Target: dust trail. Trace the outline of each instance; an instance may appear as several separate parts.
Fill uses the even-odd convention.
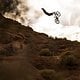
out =
[[[39,18],[40,17],[42,13],[38,10],[35,9],[35,7],[29,4],[28,0],[16,0],[17,4],[15,4],[15,0],[12,0],[14,1],[10,4],[14,5],[13,7],[14,9],[9,8],[9,11],[7,11],[5,10],[4,16],[8,18],[10,18],[19,22],[22,24],[27,26],[28,25],[35,22],[35,20]],[[11,8],[11,5],[10,6]],[[14,7],[15,6],[15,9]]]

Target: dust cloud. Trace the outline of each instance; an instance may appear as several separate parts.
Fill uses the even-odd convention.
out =
[[[18,0],[19,4],[17,5],[15,10],[12,12],[6,12],[5,15],[6,17],[16,20],[22,24],[26,26],[28,25],[32,27],[35,31],[48,34],[49,36],[61,38],[67,38],[69,40],[75,41],[74,40],[80,41],[80,1],[78,0]],[[60,11],[61,12],[60,23],[61,24],[56,24],[54,21],[54,16],[48,16],[43,13],[41,9],[41,8],[45,8],[48,12]],[[16,12],[17,9],[17,14]]]

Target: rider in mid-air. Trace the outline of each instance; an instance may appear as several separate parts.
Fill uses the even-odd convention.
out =
[[[41,8],[46,15],[51,16],[54,14],[55,16],[54,15],[55,21],[55,23],[58,24],[60,23],[59,18],[61,15],[59,11],[54,12],[50,13],[49,13],[43,8]]]

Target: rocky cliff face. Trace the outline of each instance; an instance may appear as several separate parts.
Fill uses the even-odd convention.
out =
[[[29,26],[26,27],[15,21],[5,18],[0,14],[0,80],[80,80],[80,43],[79,43],[76,41],[72,42],[65,39],[54,39],[50,37],[49,38],[46,34],[34,32]]]

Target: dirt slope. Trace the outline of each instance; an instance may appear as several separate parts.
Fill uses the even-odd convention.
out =
[[[54,39],[50,37],[49,38],[46,34],[34,32],[29,26],[26,27],[15,21],[5,18],[1,15],[0,16],[0,80],[80,80],[80,43],[76,41],[72,42],[65,39]]]

